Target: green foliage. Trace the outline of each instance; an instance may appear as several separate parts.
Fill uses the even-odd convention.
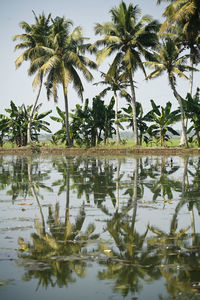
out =
[[[19,147],[27,145],[27,131],[30,114],[32,106],[27,106],[27,107],[23,104],[17,107],[12,100],[10,103],[10,108],[4,109],[9,115],[8,117],[3,115],[0,116],[0,121],[1,139],[0,141],[3,146],[3,140],[7,139],[13,143],[15,143]],[[50,124],[43,119],[52,112],[50,111],[52,110],[39,114],[39,109],[41,106],[41,104],[36,107],[35,111],[31,125],[31,139],[34,141],[38,141],[38,137],[41,130],[49,133],[51,132],[48,127]]]
[[[198,87],[195,94],[192,98],[192,96],[189,92],[187,95],[186,100],[182,100],[185,113],[186,117],[191,120],[192,124],[190,128],[188,129],[188,133],[192,133],[192,135],[190,138],[192,142],[195,136],[196,138],[198,143],[198,147],[200,147],[200,134],[199,136],[200,128],[200,90]]]
[[[114,122],[115,113],[113,109],[114,105],[114,98],[112,98],[109,104],[105,105],[103,100],[100,99],[100,97],[93,98],[92,107],[89,107],[89,101],[87,98],[83,107],[77,104],[75,108],[70,115],[72,119],[70,123],[70,138],[80,146],[84,146],[88,147],[95,146],[101,142],[103,139],[105,144],[108,138],[112,138],[113,133],[115,133],[115,130],[113,126]],[[66,138],[65,113],[63,112],[57,107],[57,112],[60,117],[51,116],[51,119],[61,124],[61,128],[54,135],[54,140],[64,142]]]
[[[9,125],[9,118],[6,116],[2,114],[0,114],[0,147],[2,147],[4,143],[5,139],[8,139]]]
[[[139,133],[139,144],[142,145],[142,142],[145,137],[144,135],[147,130],[148,127],[146,123],[148,120],[148,119],[147,115],[144,115],[143,112],[142,104],[140,102],[136,102],[136,109],[137,125]],[[128,107],[127,108],[123,108],[121,109],[125,112],[123,113],[121,113],[119,120],[121,122],[128,122],[128,128],[132,127],[134,132],[133,117],[132,108],[130,103],[128,103]]]
[[[174,135],[179,135],[179,133],[173,129],[170,125],[171,125],[181,120],[180,110],[179,109],[172,111],[171,110],[172,105],[171,102],[167,102],[165,107],[161,106],[157,106],[153,100],[151,100],[151,103],[152,109],[146,116],[147,120],[155,123],[148,127],[147,132],[149,136],[161,141],[161,146],[166,146],[165,141],[169,141],[170,137],[168,133],[170,133]]]

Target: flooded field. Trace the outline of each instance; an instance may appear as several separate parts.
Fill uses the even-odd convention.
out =
[[[141,300],[200,299],[200,156],[184,157],[173,156],[171,157],[147,156],[120,158],[68,156],[33,156],[1,155],[0,160],[0,300],[27,299],[71,299],[75,300],[82,299],[92,300],[123,299]]]

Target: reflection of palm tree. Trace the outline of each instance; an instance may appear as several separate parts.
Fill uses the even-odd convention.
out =
[[[74,271],[79,277],[85,276],[86,258],[89,255],[86,248],[88,242],[96,239],[99,235],[93,234],[96,227],[92,224],[89,224],[85,231],[81,231],[85,220],[85,210],[83,205],[79,213],[73,225],[70,220],[69,203],[70,195],[69,191],[70,173],[70,160],[66,160],[64,165],[57,163],[58,170],[63,174],[63,179],[54,183],[54,185],[60,185],[59,194],[66,189],[66,206],[64,222],[59,216],[59,205],[56,203],[54,211],[49,206],[47,225],[48,223],[49,232],[45,228],[45,223],[40,204],[38,194],[35,187],[35,183],[31,175],[31,165],[29,165],[28,171],[30,184],[32,193],[38,204],[41,216],[41,222],[36,219],[35,224],[37,232],[31,235],[32,243],[26,242],[21,238],[18,239],[19,245],[19,251],[23,252],[19,256],[28,260],[31,266],[27,273],[25,275],[25,280],[30,280],[32,277],[39,278],[38,287],[42,284],[42,285],[47,287],[50,283],[51,286],[57,285],[61,286],[66,285],[70,282],[74,282],[75,278],[72,276]],[[28,256],[23,254],[24,251],[28,253]],[[56,277],[56,281],[53,281],[52,277]]]
[[[39,168],[39,164],[37,161],[31,162],[30,158],[17,156],[13,156],[11,161],[7,161],[2,158],[1,165],[2,170],[0,173],[0,189],[4,189],[7,188],[7,194],[11,196],[13,201],[17,199],[18,197],[26,199],[27,196],[32,196],[31,186],[30,182],[34,181],[34,184],[37,189],[41,188],[51,192],[53,190],[44,184],[43,185],[43,181],[48,179],[49,177],[50,170],[41,171]],[[28,168],[31,168],[31,173],[32,174],[28,174]],[[28,177],[31,175],[31,181]]]
[[[200,252],[196,244],[196,248],[191,248],[188,241],[191,235],[186,232],[190,229],[189,225],[184,228],[177,230],[178,226],[178,215],[180,210],[186,202],[184,198],[182,198],[177,205],[175,209],[174,214],[171,220],[170,229],[169,233],[166,233],[158,228],[157,227],[149,226],[149,230],[155,234],[156,234],[156,237],[152,237],[148,239],[147,243],[149,248],[157,254],[154,254],[160,257],[160,263],[159,267],[162,275],[166,280],[167,284],[166,285],[168,293],[175,299],[180,293],[184,299],[190,299],[190,296],[193,295],[198,294],[198,288],[195,292],[195,285],[199,278],[199,269],[198,267],[200,262],[199,257],[200,256],[195,254]],[[170,297],[167,299],[172,299]]]
[[[33,233],[31,236],[33,243],[26,242],[21,238],[18,239],[19,245],[19,250],[25,251],[30,255],[19,254],[23,259],[28,260],[31,266],[25,276],[26,278],[31,279],[32,277],[40,279],[38,283],[47,287],[49,284],[53,285],[58,284],[59,286],[68,285],[69,282],[75,281],[72,275],[73,271],[80,277],[85,276],[86,259],[88,254],[86,247],[88,242],[97,238],[97,235],[93,234],[95,227],[93,224],[89,224],[86,230],[82,233],[81,231],[85,218],[85,212],[84,207],[82,207],[76,220],[74,225],[69,221],[69,213],[65,214],[67,218],[62,223],[59,217],[59,207],[56,203],[54,214],[52,210],[49,206],[48,224],[50,232],[42,230],[43,224],[36,220],[35,225],[38,233]],[[56,281],[53,283],[52,277],[56,277]]]
[[[107,221],[106,230],[114,240],[114,246],[112,250],[105,244],[100,244],[100,249],[110,258],[106,263],[106,269],[99,273],[99,279],[115,279],[115,291],[120,290],[123,296],[127,295],[129,291],[133,293],[137,292],[142,287],[140,280],[148,281],[158,276],[158,271],[147,267],[154,265],[159,258],[148,253],[144,246],[148,230],[148,229],[141,236],[135,229],[137,211],[138,189],[138,180],[139,176],[138,172],[139,166],[139,161],[137,158],[134,174],[133,190],[130,194],[132,198],[132,203],[128,202],[128,206],[124,208],[123,207],[121,212],[116,211],[112,218]],[[133,210],[131,220],[128,213],[131,209]]]
[[[185,201],[189,201],[188,206],[190,212],[192,229],[193,236],[195,236],[196,231],[195,226],[194,210],[195,206],[200,216],[200,183],[199,185],[200,179],[200,158],[189,159],[188,157],[184,159],[184,163],[186,171],[183,173],[186,173],[185,176],[184,184],[182,193],[185,200]],[[189,184],[188,173],[192,178],[192,182],[190,183]],[[187,168],[189,162],[190,167],[189,171]]]
[[[42,226],[42,232],[45,233],[45,225],[44,218],[41,206],[39,200],[36,190],[37,188],[36,184],[32,179],[31,165],[29,162],[28,167],[28,178],[30,187],[32,194],[33,197],[36,202],[37,202],[41,218]]]

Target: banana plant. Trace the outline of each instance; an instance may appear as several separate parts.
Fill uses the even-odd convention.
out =
[[[149,126],[147,131],[149,134],[153,134],[155,137],[159,138],[161,142],[161,146],[166,146],[165,141],[169,140],[170,138],[169,133],[173,134],[174,135],[178,135],[180,134],[169,125],[171,125],[181,120],[181,116],[180,111],[179,109],[172,111],[171,112],[172,104],[170,101],[166,103],[165,107],[161,106],[161,107],[155,104],[154,100],[150,100],[151,102],[152,109],[146,116],[146,117],[149,121],[154,122],[153,124]]]
[[[139,145],[142,145],[142,142],[144,138],[144,134],[146,133],[148,127],[146,123],[148,120],[146,115],[144,115],[144,114],[141,102],[136,102],[136,112],[137,122],[137,126],[139,133],[138,132],[139,140]],[[128,122],[128,128],[132,128],[134,132],[132,107],[130,103],[129,103],[127,108],[122,108],[122,109],[124,113],[121,113],[121,117],[119,119],[120,122]]]
[[[187,133],[192,133],[191,140],[196,136],[198,147],[200,147],[200,133],[199,135],[200,129],[200,90],[198,87],[195,94],[192,98],[192,96],[189,92],[187,95],[186,100],[183,100],[183,105],[186,117],[191,120],[192,124]]]
[[[57,105],[56,110],[58,114],[57,118],[56,116],[50,116],[50,118],[54,121],[58,123],[60,123],[61,127],[61,129],[60,129],[54,133],[53,137],[52,138],[52,142],[53,140],[56,144],[58,142],[56,141],[61,141],[62,143],[66,141],[67,131],[66,133],[65,117],[65,113],[66,112],[62,111],[61,110]]]
[[[10,108],[4,110],[10,115],[6,118],[8,118],[7,127],[9,133],[10,141],[14,143],[15,142],[18,147],[25,146],[27,145],[27,129],[29,120],[29,116],[31,111],[32,106],[28,106],[26,107],[23,103],[22,105],[17,107],[13,101],[11,101],[10,104]],[[51,133],[51,131],[48,127],[50,124],[46,121],[42,120],[53,111],[50,110],[43,113],[39,114],[39,110],[42,104],[40,104],[35,108],[35,112],[33,116],[31,127],[31,139],[37,141],[38,141],[39,132],[42,130]]]
[[[84,106],[78,105],[74,108],[70,114],[71,119],[70,126],[70,139],[76,142],[79,146],[85,145],[88,147],[95,146],[101,142],[103,139],[105,144],[110,137],[115,133],[114,124],[115,117],[114,104],[114,98],[111,99],[109,104],[105,105],[103,100],[101,100],[99,96],[92,98],[92,107],[89,107],[89,100],[86,98]],[[61,128],[53,135],[62,142],[64,142],[66,138],[65,119],[65,113],[61,111],[59,107],[56,107],[59,117],[51,116],[51,119],[61,124]]]
[[[0,147],[2,147],[4,142],[5,138],[8,138],[9,124],[9,118],[6,116],[2,114],[0,114]]]

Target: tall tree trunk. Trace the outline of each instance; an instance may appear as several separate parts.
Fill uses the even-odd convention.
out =
[[[193,75],[194,71],[192,70],[190,70],[189,81],[189,87],[188,94],[189,92],[192,96],[193,86]],[[193,68],[194,62],[192,52],[190,49],[190,67]],[[184,136],[182,131],[180,142],[180,145],[183,145],[184,143]],[[188,120],[186,117],[184,122],[185,126],[187,132],[187,128]]]
[[[136,107],[136,100],[135,89],[133,80],[132,76],[132,72],[130,70],[130,75],[129,75],[131,90],[132,97],[131,97],[133,117],[134,134],[135,144],[138,145],[138,131],[137,124]]]
[[[182,99],[178,92],[176,90],[173,79],[169,76],[169,82],[172,89],[175,97],[179,104],[180,108],[181,116],[181,120],[183,136],[183,146],[184,144],[187,148],[188,146],[187,136],[186,132],[185,121],[185,116],[183,107],[182,103]]]
[[[35,109],[37,105],[41,91],[42,86],[43,82],[43,75],[41,75],[39,87],[38,92],[36,96],[36,98],[31,110],[30,114],[30,118],[28,123],[27,134],[27,144],[30,144],[31,142],[31,127],[33,118],[35,111]]]
[[[64,94],[65,108],[65,118],[66,134],[66,142],[67,146],[71,146],[71,142],[69,128],[69,119],[68,104],[67,90],[67,86],[66,88],[64,81],[63,84],[63,90]]]
[[[121,141],[120,136],[118,122],[118,99],[116,91],[114,91],[115,107],[115,120],[116,132],[116,136],[117,144],[120,144],[120,139]]]

